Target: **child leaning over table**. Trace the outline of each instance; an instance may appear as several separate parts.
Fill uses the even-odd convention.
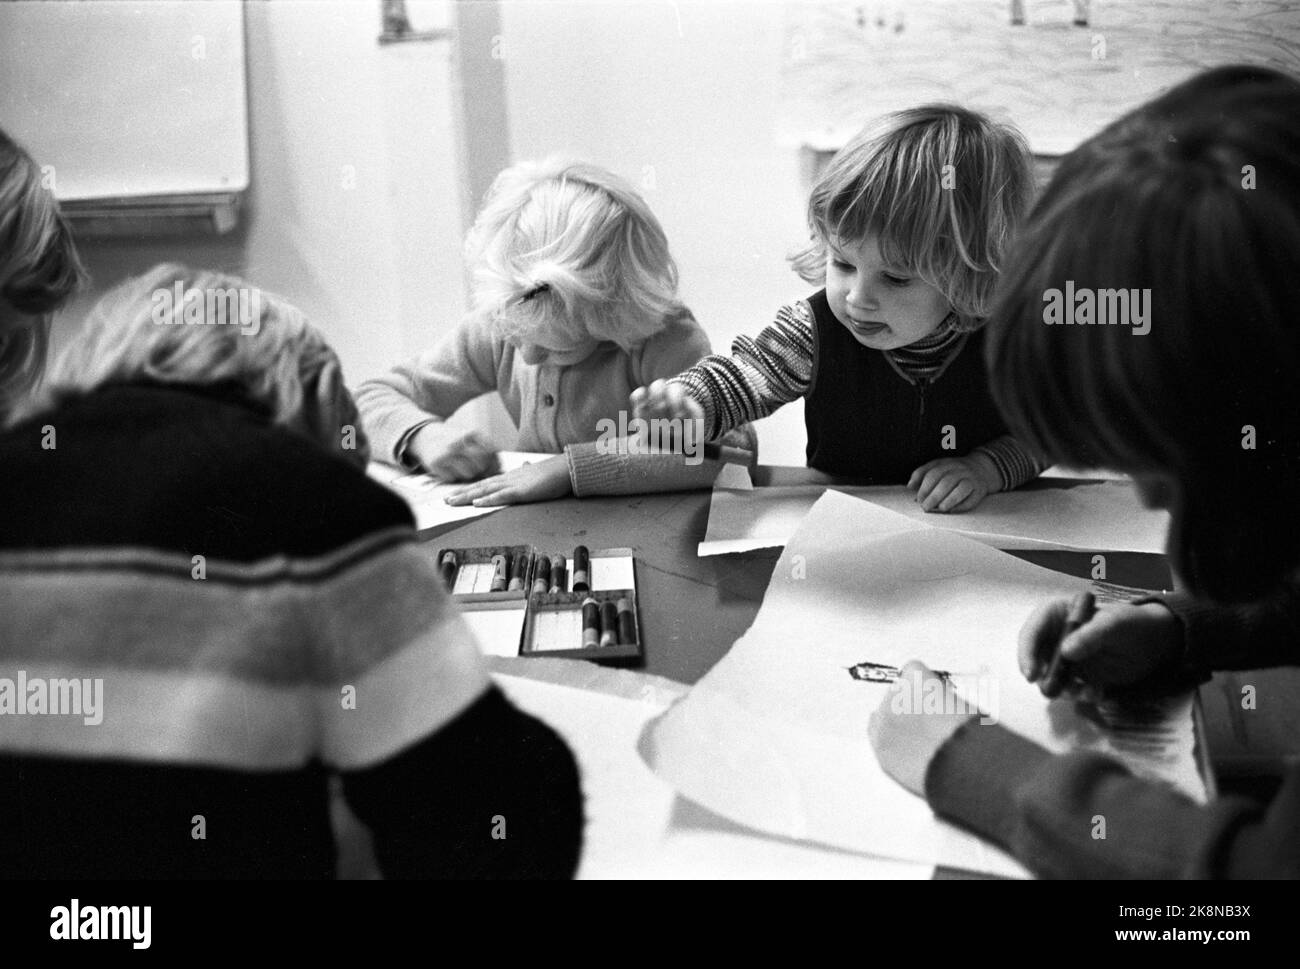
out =
[[[716,461],[686,462],[680,454],[629,461],[626,448],[597,441],[608,422],[626,425],[627,395],[640,384],[680,372],[710,352],[708,338],[677,295],[677,270],[661,225],[637,192],[624,180],[599,166],[553,159],[514,166],[498,176],[467,240],[466,253],[474,275],[474,307],[447,337],[417,358],[359,386],[356,397],[378,458],[449,481],[487,480],[463,489],[454,503],[492,505],[579,495],[708,486],[719,469]],[[520,432],[520,450],[556,453],[556,457],[499,476],[497,454],[478,431],[453,431],[443,422],[468,401],[495,390]],[[753,448],[747,428],[728,442]]]
[[[808,467],[869,484],[907,484],[927,512],[962,512],[976,507],[988,493],[1012,489],[1040,473],[1044,466],[1008,433],[989,393],[984,372],[982,327],[1003,255],[1028,204],[1032,183],[1028,150],[1016,129],[957,106],[931,105],[894,113],[867,127],[833,158],[811,193],[808,211],[813,240],[792,262],[804,280],[824,287],[808,298],[783,307],[758,337],[738,337],[730,355],[714,355],[669,381],[655,381],[631,397],[637,416],[702,420],[708,439],[767,415],[797,398],[804,397]]]
[[[990,380],[999,404],[1016,431],[1064,464],[1128,470],[1147,503],[1171,511],[1167,552],[1184,590],[1102,609],[1074,632],[1067,628],[1067,602],[1047,602],[1029,619],[1020,635],[1020,669],[1049,696],[1068,690],[1177,692],[1209,678],[1211,671],[1297,665],[1300,654],[1300,390],[1300,334],[1295,313],[1300,297],[1300,81],[1264,67],[1223,67],[1185,82],[1115,122],[1067,156],[1041,198],[1006,275],[990,334]],[[996,842],[1041,876],[1064,878],[1294,878],[1300,875],[1300,768],[1291,763],[1270,803],[1224,795],[1203,806],[1160,784],[1133,776],[1120,762],[1086,750],[1056,756],[1004,728],[970,717],[895,713],[888,696],[870,722],[873,746],[882,767],[905,787],[926,797],[935,812]],[[1137,286],[1157,295],[1148,335],[1117,326],[1044,326],[1042,292],[1068,280],[1087,287]],[[903,671],[927,684],[935,674],[916,662]],[[1259,428],[1255,448],[1242,447],[1245,424]],[[1247,166],[1261,174],[1257,186],[1242,181]],[[1097,817],[1106,821],[1106,838],[1095,837]]]

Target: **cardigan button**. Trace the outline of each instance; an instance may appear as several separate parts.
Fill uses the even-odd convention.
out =
[[[546,393],[543,398],[543,402],[544,406],[548,407],[552,407],[555,403],[555,399],[552,394]]]

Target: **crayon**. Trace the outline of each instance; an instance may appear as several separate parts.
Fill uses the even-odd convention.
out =
[[[583,648],[595,647],[599,644],[600,610],[595,599],[587,597],[582,604]]]
[[[526,552],[516,552],[513,558],[509,574],[508,591],[515,591],[523,589],[527,577],[528,567],[528,556]]]
[[[589,552],[586,546],[580,545],[575,548],[573,556],[573,577],[572,592],[584,592],[589,591]]]
[[[458,570],[458,564],[456,554],[452,551],[448,550],[442,555],[440,566],[441,574],[445,585],[449,592],[453,589]]]
[[[534,574],[535,576],[531,590],[533,594],[539,594],[546,593],[550,587],[551,563],[547,556],[543,555],[538,557]]]
[[[600,647],[614,646],[617,641],[617,610],[614,602],[607,600],[600,605],[601,619]]]
[[[567,565],[563,554],[556,554],[551,561],[550,592],[555,593],[568,591],[567,584]]]
[[[490,588],[490,592],[501,592],[506,591],[507,585],[507,557],[503,554],[492,555],[491,562],[494,572]]]
[[[621,597],[617,602],[617,640],[620,645],[630,645],[636,643],[635,619],[629,600]]]

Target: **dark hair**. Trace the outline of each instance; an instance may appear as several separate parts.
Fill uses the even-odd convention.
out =
[[[1235,66],[1207,71],[1122,117],[1066,157],[1032,212],[997,290],[986,348],[992,392],[1013,434],[1053,460],[1076,466],[1171,474],[1181,485],[1169,539],[1169,555],[1192,590],[1216,599],[1258,596],[1293,570],[1300,559],[1300,528],[1294,507],[1300,495],[1300,351],[1296,319],[1300,306],[1300,81],[1266,68]],[[1078,289],[1150,289],[1148,333],[1117,325],[1047,325],[1047,295],[1070,281]],[[1253,427],[1254,450],[1242,446]]]

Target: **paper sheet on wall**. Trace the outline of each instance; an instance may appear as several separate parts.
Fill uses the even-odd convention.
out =
[[[641,673],[591,668],[599,680],[618,679],[615,684],[599,683],[617,694],[538,680],[532,673],[546,674],[548,665],[567,681],[589,663],[531,659],[497,663],[494,679],[515,705],[549,724],[564,738],[577,759],[582,779],[586,825],[578,877],[590,879],[701,878],[927,878],[932,870],[927,866],[783,842],[744,831],[685,828],[675,823],[676,792],[645,765],[638,752],[638,743],[646,724],[666,709],[665,682]]]
[[[1018,672],[1015,654],[1017,632],[1032,608],[1048,597],[1075,594],[1090,584],[1032,565],[944,529],[931,528],[832,490],[820,498],[786,545],[755,623],[722,660],[653,729],[652,757],[656,770],[688,798],[748,826],[785,836],[894,857],[1008,875],[1025,873],[1013,859],[967,833],[934,818],[924,800],[905,791],[881,770],[868,740],[867,721],[890,687],[854,679],[848,668],[865,661],[900,666],[912,658],[953,674],[959,692],[1003,725],[1056,752],[1081,747],[1118,755],[1141,774],[1159,779],[1200,800],[1206,792],[1196,766],[1190,696],[1174,699],[1132,718],[1060,699],[1049,704]],[[1102,730],[1102,722],[1117,721],[1118,730]]]
[[[977,509],[963,514],[946,515],[923,512],[914,500],[914,493],[902,487],[834,487],[838,491],[853,495],[928,526],[955,531],[1000,549],[1067,549],[1163,553],[1168,521],[1167,513],[1143,508],[1132,485],[1127,482],[1052,482],[988,496]],[[748,488],[714,486],[705,538],[698,546],[698,555],[707,556],[783,545],[827,487],[821,485]],[[728,484],[740,484],[734,473]]]
[[[438,525],[468,519],[499,510],[495,507],[453,506],[446,504],[446,496],[464,485],[460,483],[442,483],[424,473],[410,471],[380,462],[371,462],[367,469],[369,476],[397,493],[407,502],[416,518],[416,528],[422,530]],[[514,470],[526,464],[546,459],[554,455],[525,452],[500,451],[498,455],[503,472]]]

